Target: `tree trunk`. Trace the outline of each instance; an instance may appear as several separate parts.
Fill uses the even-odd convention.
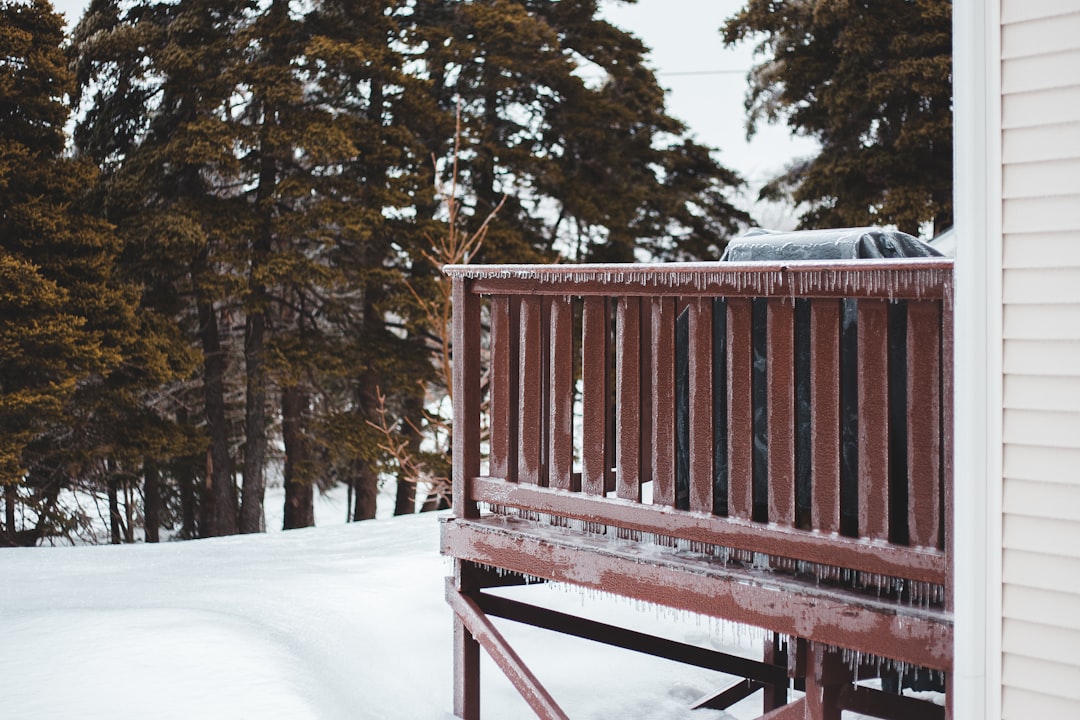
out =
[[[264,532],[265,462],[267,445],[266,432],[266,376],[264,346],[265,342],[266,315],[264,311],[254,310],[248,314],[245,330],[245,355],[247,379],[246,396],[244,465],[242,487],[242,502],[240,512],[240,533]]]
[[[156,462],[148,458],[144,462],[144,527],[145,543],[159,543],[160,514],[160,475]]]
[[[118,479],[114,474],[110,473],[107,482],[107,489],[108,505],[110,525],[110,540],[111,544],[118,545],[122,543],[121,532],[121,522],[118,498]]]
[[[407,439],[406,451],[414,458],[418,455],[422,438],[420,433],[417,429],[422,421],[423,411],[423,396],[413,395],[404,400],[403,408],[407,421],[402,429],[402,433]],[[394,515],[413,514],[416,510],[416,493],[417,487],[416,478],[405,477],[403,473],[399,473],[397,480]]]
[[[179,459],[175,466],[175,472],[180,496],[181,508],[181,526],[179,537],[183,539],[194,539],[197,535],[197,515],[196,486],[198,473],[196,469],[199,457],[186,456]],[[180,407],[177,411],[177,424],[187,427],[189,418],[186,408]]]
[[[207,454],[206,484],[202,497],[202,519],[200,531],[202,537],[237,534],[237,501],[234,483],[231,476],[224,388],[226,361],[213,302],[198,292],[197,305],[204,358],[203,377],[204,401],[210,443]],[[194,273],[197,278],[201,273]]]
[[[356,491],[354,499],[353,520],[358,521],[376,518],[376,502],[378,491],[378,475],[374,471],[370,463],[358,459],[355,463],[355,476]]]
[[[284,481],[285,497],[283,530],[314,526],[313,495],[313,484],[310,472],[312,458],[309,443],[304,431],[304,417],[308,408],[309,398],[305,389],[295,384],[282,389],[282,436],[285,448]]]
[[[5,506],[5,536],[0,544],[14,546],[16,535],[16,515],[17,489],[14,484],[8,484],[4,486]]]

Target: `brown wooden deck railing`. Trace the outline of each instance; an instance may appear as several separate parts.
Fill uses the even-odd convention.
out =
[[[454,266],[444,269],[454,283],[454,516],[444,530],[444,550],[461,561],[603,589],[751,623],[790,635],[948,672],[951,664],[950,584],[952,264],[947,259],[832,262],[550,266]],[[617,577],[614,560],[581,568],[583,554],[573,553],[573,567],[561,567],[556,556],[514,550],[526,535],[544,544],[544,526],[562,527],[561,543],[576,528],[596,548],[597,530],[613,529],[605,536],[696,552],[708,559],[765,562],[774,577],[787,578],[809,598],[753,607],[735,598],[729,611],[717,605],[723,587],[690,580],[702,600],[670,600],[670,588],[648,591],[649,579],[606,588],[603,577]],[[489,528],[478,524],[484,505],[499,512]],[[830,601],[838,616],[827,618]]]

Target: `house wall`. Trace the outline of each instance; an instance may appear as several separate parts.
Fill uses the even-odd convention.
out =
[[[1001,713],[1004,718],[1080,717],[1080,0],[1003,0],[1000,7],[1001,171],[1002,416],[1001,497]]]

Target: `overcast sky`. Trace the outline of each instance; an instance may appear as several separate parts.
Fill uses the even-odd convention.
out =
[[[651,62],[667,92],[671,114],[687,123],[699,142],[718,149],[721,163],[737,171],[755,187],[774,174],[792,158],[809,153],[814,144],[803,138],[791,138],[786,127],[762,127],[750,142],[746,142],[744,99],[746,87],[746,73],[753,63],[752,48],[746,45],[730,49],[724,47],[719,30],[726,19],[737,12],[744,0],[640,0],[633,4],[608,0],[604,14],[612,22],[633,32],[651,49]],[[53,0],[55,7],[66,15],[71,25],[76,21],[89,0]]]

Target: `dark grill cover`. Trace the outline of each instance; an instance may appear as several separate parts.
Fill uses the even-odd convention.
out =
[[[730,242],[721,261],[736,261],[827,260],[856,259],[904,258],[942,256],[937,250],[907,233],[869,227],[786,232],[755,229]]]

